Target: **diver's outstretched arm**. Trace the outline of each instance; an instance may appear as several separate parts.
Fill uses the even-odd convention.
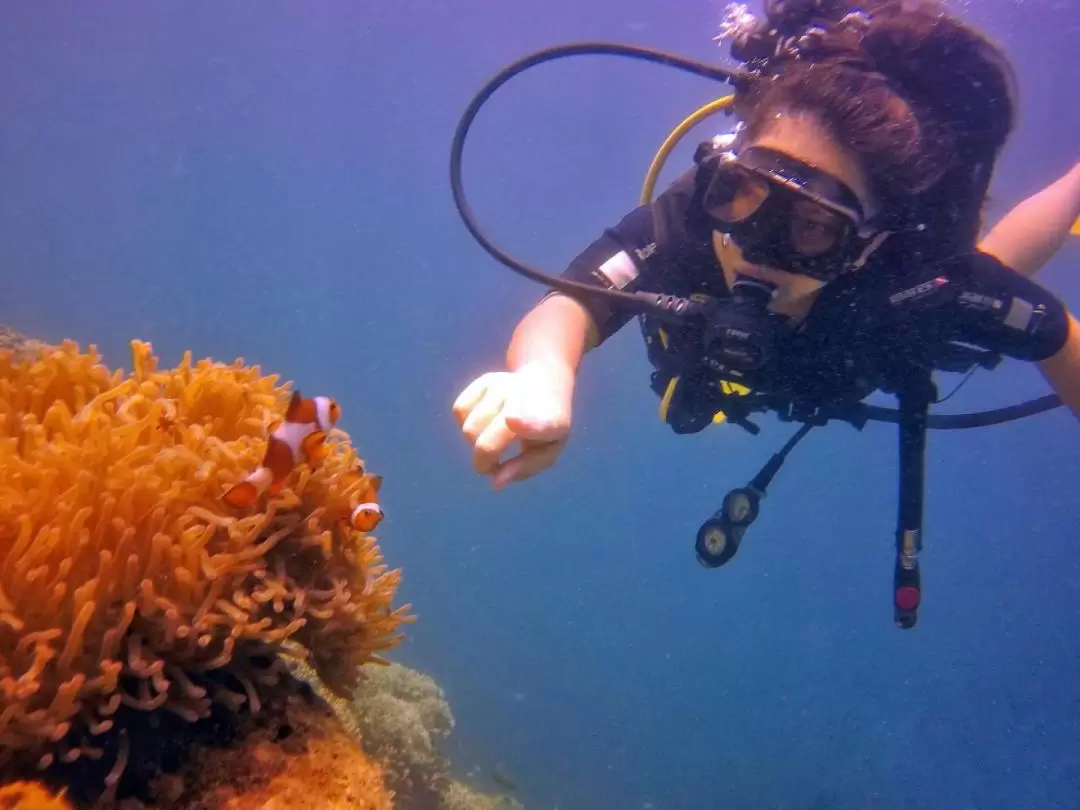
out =
[[[1004,216],[984,238],[979,245],[979,250],[990,254],[1023,275],[1033,277],[1054,255],[1062,246],[1080,215],[1080,161],[1069,172],[1046,188],[1021,202]]]
[[[1069,319],[1069,334],[1065,345],[1054,355],[1038,364],[1043,375],[1065,405],[1070,408],[1075,415],[1080,419],[1080,323],[1070,314]]]

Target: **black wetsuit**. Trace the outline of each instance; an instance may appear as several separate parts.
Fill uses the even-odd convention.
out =
[[[892,235],[863,268],[830,283],[822,290],[803,325],[786,336],[772,380],[790,396],[821,402],[857,401],[881,386],[890,367],[901,361],[926,367],[947,367],[948,346],[958,344],[971,345],[996,354],[1031,361],[1045,359],[1060,350],[1068,335],[1066,308],[1046,290],[987,255],[973,250],[965,256],[925,258],[932,253],[909,237]],[[711,229],[696,204],[692,170],[685,174],[650,204],[635,209],[578,255],[562,275],[571,280],[630,291],[647,291],[686,296],[696,293],[722,298],[731,296],[712,245]],[[641,317],[652,363],[660,369],[657,391],[670,374],[709,376],[705,369],[663,368],[681,340],[667,325],[663,348],[654,338],[661,325]],[[635,316],[616,302],[601,296],[584,296],[580,299],[598,326],[600,341],[604,341]]]

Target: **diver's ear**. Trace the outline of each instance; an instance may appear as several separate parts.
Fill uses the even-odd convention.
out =
[[[892,231],[880,231],[868,239],[862,251],[855,261],[851,264],[850,273],[862,268],[869,259],[892,234]]]

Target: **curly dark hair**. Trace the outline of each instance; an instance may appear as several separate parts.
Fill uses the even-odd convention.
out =
[[[909,223],[919,223],[945,246],[970,249],[977,235],[993,165],[1013,128],[1015,111],[1015,76],[1003,51],[979,32],[946,11],[936,0],[874,0],[858,8],[848,0],[776,0],[767,4],[768,15],[755,32],[732,46],[732,53],[746,61],[757,77],[738,88],[735,107],[751,138],[763,131],[778,110],[813,113],[860,160],[873,192],[889,214]]]

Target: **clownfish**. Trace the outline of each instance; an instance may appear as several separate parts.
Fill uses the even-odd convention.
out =
[[[321,396],[310,399],[303,398],[298,391],[294,391],[284,418],[271,427],[266,452],[260,466],[243,480],[228,490],[223,497],[226,503],[237,508],[251,507],[265,491],[274,496],[281,491],[288,477],[297,464],[303,461],[313,465],[323,460],[326,454],[325,442],[327,435],[340,418],[340,407],[334,400]]]
[[[382,483],[382,476],[366,476],[363,467],[358,465],[349,475],[364,479],[366,483],[358,492],[358,501],[351,511],[348,522],[353,529],[367,533],[373,531],[383,518],[384,513],[378,501],[378,493]]]

